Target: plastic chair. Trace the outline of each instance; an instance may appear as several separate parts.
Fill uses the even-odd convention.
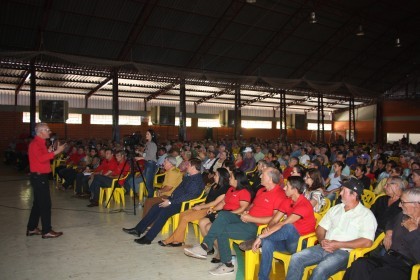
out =
[[[350,251],[350,254],[347,266],[347,268],[350,267],[353,262],[360,257],[364,256],[375,249],[380,245],[383,240],[385,236],[385,233],[381,233],[374,241],[371,247],[367,248],[357,248]],[[305,268],[304,273],[302,279],[308,279],[308,277],[312,272],[316,265],[312,265]],[[329,279],[336,280],[341,280],[345,274],[345,270],[343,270],[336,273],[329,278]]]
[[[188,209],[191,208],[191,205],[194,205],[195,202],[203,198],[204,198],[205,194],[206,194],[204,190],[203,191],[198,198],[196,198],[191,200],[182,202],[180,212],[176,214],[173,215],[165,224],[161,231],[161,234],[165,234],[169,232],[169,228],[172,223],[172,230],[174,231],[178,225],[179,221],[179,213],[183,212]]]
[[[417,280],[419,279],[420,265],[420,264],[417,264],[412,267],[411,280]]]
[[[362,194],[361,199],[362,200],[365,207],[370,208],[373,203],[373,202],[375,198],[375,193],[369,190],[365,189],[364,189]]]
[[[182,203],[180,212],[172,216],[173,230],[175,230],[178,225],[179,221],[179,213],[184,212],[184,211],[189,209],[199,201],[200,201],[204,198],[206,194],[205,190],[203,190],[203,192],[197,198],[187,201],[185,201]]]
[[[373,201],[372,200],[371,206],[374,205],[379,198],[384,196],[387,194],[381,193],[383,194],[376,195]]]
[[[123,187],[119,186],[118,182],[119,180],[123,180],[127,178],[129,174],[129,172],[121,178],[116,178],[112,180],[111,187],[106,188],[104,187],[100,187],[99,201],[99,205],[102,205],[105,194],[106,202],[110,200],[112,192],[114,192],[114,200],[116,204],[120,204],[121,201],[124,208],[125,206],[125,191]],[[108,203],[107,208],[110,208],[110,203]]]
[[[327,198],[323,198],[325,199],[325,203],[324,204],[320,209],[318,213],[319,214],[322,216],[324,216],[326,212],[330,209],[331,205],[331,201]]]
[[[255,253],[251,250],[247,250],[249,251],[245,251],[245,275],[244,279],[246,280],[250,280],[254,279],[255,267],[260,265],[259,264],[259,253]],[[238,244],[238,245],[245,241],[246,240],[242,240],[230,239],[229,238],[230,248],[233,249],[233,244]],[[262,230],[268,225],[260,225],[257,230],[257,234],[261,234]]]
[[[292,254],[285,252],[274,252],[273,255],[273,268],[275,267],[274,264],[274,260],[280,260],[282,261],[284,265],[285,275],[287,275],[288,267],[289,266],[292,255]],[[316,235],[315,232],[309,234],[301,236],[299,239],[297,248],[296,252],[300,252],[303,248],[304,242],[306,243],[306,247],[310,247],[308,245],[308,241],[309,239],[315,237],[316,239]],[[322,215],[318,213],[314,213],[314,215],[316,219],[316,227],[322,219]],[[310,245],[314,246],[314,243],[310,243]]]

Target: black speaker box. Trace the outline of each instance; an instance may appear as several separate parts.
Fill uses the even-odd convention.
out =
[[[157,107],[152,107],[151,116],[151,120],[153,125],[167,125],[174,126],[175,124],[175,118],[176,112],[175,107],[174,107],[155,106]]]
[[[306,129],[305,125],[306,123],[306,117],[305,115],[295,114],[295,128],[298,129]]]
[[[65,123],[68,118],[68,102],[63,100],[39,100],[39,117],[42,122],[51,123]]]

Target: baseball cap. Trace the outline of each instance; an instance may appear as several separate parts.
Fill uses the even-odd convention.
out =
[[[243,151],[244,153],[249,152],[253,152],[252,148],[250,147],[246,147]]]
[[[353,191],[355,191],[360,197],[363,193],[364,187],[362,182],[357,179],[353,177],[347,180],[343,180],[342,184],[340,184],[344,187],[346,187]]]
[[[370,158],[368,154],[362,154],[358,156],[360,158],[369,160]]]

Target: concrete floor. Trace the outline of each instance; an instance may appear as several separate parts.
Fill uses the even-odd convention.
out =
[[[39,236],[26,237],[25,232],[32,202],[32,193],[28,178],[25,174],[18,174],[12,170],[0,176],[0,222],[3,226],[0,235],[0,279],[203,279],[235,279],[235,274],[223,276],[212,276],[207,271],[215,266],[208,260],[204,261],[185,256],[182,248],[163,248],[156,243],[163,238],[159,235],[151,245],[138,245],[133,242],[133,237],[120,231],[122,227],[132,227],[139,221],[141,212],[133,216],[133,204],[126,206],[127,213],[122,212],[116,213],[111,212],[101,207],[87,208],[88,201],[84,199],[73,198],[71,191],[60,191],[55,189],[51,180],[51,194],[53,203],[52,216],[53,229],[57,231],[63,231],[64,235],[55,239],[43,239]],[[186,243],[192,244],[197,242],[191,229]],[[0,166],[3,170],[11,166]]]

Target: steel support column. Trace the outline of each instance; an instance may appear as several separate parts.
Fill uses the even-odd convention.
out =
[[[349,138],[348,140],[356,143],[357,139],[355,123],[355,110],[354,97],[351,97],[349,101]],[[353,136],[352,138],[351,133],[353,130]]]
[[[35,63],[34,59],[33,59],[30,64],[30,117],[29,134],[33,136],[35,136],[36,115],[36,74]]]
[[[240,90],[240,86],[238,83],[235,87],[235,106],[234,110],[235,110],[234,130],[234,138],[235,140],[239,140],[241,136],[241,101]]]
[[[287,142],[287,127],[286,108],[286,94],[284,91],[280,93],[280,108],[279,106],[280,112],[279,120],[280,122],[280,141],[283,142]]]
[[[185,141],[186,139],[186,92],[185,79],[181,79],[180,82],[180,101],[179,120],[179,140],[181,141]]]
[[[118,72],[117,70],[113,70],[111,75],[112,77],[112,94],[113,92],[112,99],[112,137],[113,141],[118,142],[120,141],[119,120],[119,102],[118,97],[119,99],[118,86]]]

